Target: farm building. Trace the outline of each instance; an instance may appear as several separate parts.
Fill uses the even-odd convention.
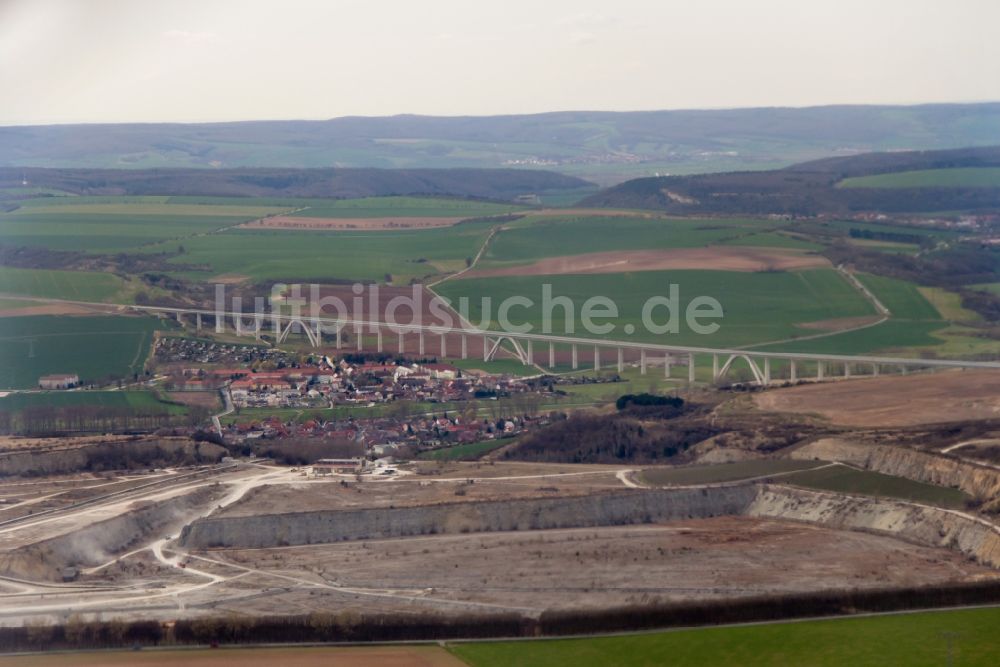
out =
[[[318,459],[312,466],[312,471],[314,475],[344,474],[352,474],[361,472],[364,466],[362,458],[359,457],[355,458]]]
[[[78,386],[81,382],[77,374],[54,374],[40,377],[38,383],[39,387],[43,389],[66,389]]]

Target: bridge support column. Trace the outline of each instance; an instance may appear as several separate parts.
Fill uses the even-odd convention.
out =
[[[397,333],[397,347],[399,356],[405,354],[405,335],[404,331],[400,329]]]
[[[824,361],[817,361],[817,380],[824,380]]]
[[[425,335],[423,331],[419,331],[418,334],[418,351],[421,356],[425,355]]]
[[[336,328],[336,337],[335,341],[336,349],[339,350],[342,348],[342,325],[338,324]]]
[[[489,359],[490,342],[488,337],[484,335],[483,340],[483,357],[484,361],[488,361]]]
[[[576,370],[578,367],[578,349],[576,344],[572,344],[572,369]]]
[[[555,356],[554,343],[550,342],[549,344],[548,363],[549,368],[555,367]]]
[[[900,368],[900,373],[903,375],[907,375],[908,371],[907,367],[905,365],[901,365]]]
[[[381,328],[376,328],[377,344],[377,352],[382,354],[383,350],[383,336]]]
[[[849,362],[845,362],[844,367],[844,378],[850,378],[851,376],[851,370]]]
[[[766,356],[763,361],[763,382],[764,386],[768,386],[771,381],[771,377],[770,358]]]
[[[447,341],[446,334],[442,333],[440,337],[440,356],[442,360],[447,357]]]
[[[600,371],[600,352],[599,348],[596,344],[594,347],[594,371]]]
[[[262,319],[259,314],[255,315],[254,322],[254,335],[255,339],[259,341],[261,337]]]
[[[363,347],[363,327],[359,324],[355,329],[356,343],[356,347],[358,351],[362,351]]]
[[[623,348],[618,348],[617,353],[617,369],[618,373],[622,373],[624,369],[623,352]]]
[[[533,342],[529,338],[526,342],[525,354],[526,358],[526,365],[533,365]]]
[[[671,366],[672,360],[669,354],[665,354],[664,359],[664,378],[669,379],[671,376]]]
[[[317,321],[315,327],[315,347],[320,347],[322,344],[322,326],[321,322]]]
[[[468,357],[467,336],[464,334],[462,334],[461,339],[461,359],[467,359]]]
[[[880,369],[879,364],[875,363],[872,366],[872,374],[874,377],[878,377],[880,373]]]
[[[224,333],[225,329],[225,316],[218,312],[215,316],[215,333]]]
[[[712,377],[713,381],[718,381],[719,377],[719,359],[718,354],[712,354]]]
[[[793,383],[797,382],[797,373],[796,360],[792,359],[788,361],[790,361],[790,381]]]
[[[689,384],[694,384],[696,379],[695,374],[695,357],[694,353],[689,353],[688,358],[688,380]]]
[[[200,313],[196,313],[196,331],[200,331],[202,328],[202,317]]]
[[[642,349],[640,352],[640,371],[641,375],[645,375],[647,371],[647,363],[646,350]]]

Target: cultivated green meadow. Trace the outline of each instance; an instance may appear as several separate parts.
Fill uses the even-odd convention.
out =
[[[610,665],[628,665],[636,667],[730,665],[772,667],[841,667],[847,665],[856,667],[897,665],[911,667],[954,665],[992,667],[1000,650],[1000,608],[987,608],[865,617],[682,630],[595,638],[471,643],[449,645],[450,651],[474,667],[548,667],[554,665],[578,667],[606,667]]]
[[[63,373],[77,373],[83,382],[92,382],[111,377],[130,377],[135,373],[141,374],[155,330],[165,325],[155,318],[111,316],[72,317],[44,315],[0,318],[0,389],[35,388],[40,375]]]
[[[609,251],[684,248],[702,247],[706,245],[754,239],[762,228],[766,228],[767,222],[751,220],[686,220],[658,218],[596,216],[566,217],[535,217],[510,225],[496,236],[478,266],[485,268],[522,264],[550,257]],[[773,239],[765,237],[749,245],[774,245]]]
[[[257,206],[250,199],[244,204],[205,205],[188,203],[171,203],[168,197],[55,197],[25,201],[18,209],[0,215],[0,235],[8,246],[38,246],[54,250],[74,250],[90,252],[117,252],[140,247],[169,239],[178,240],[194,235],[207,233],[288,209],[284,207]]]
[[[310,201],[291,214],[298,217],[341,218],[422,217],[454,217],[471,218],[500,215],[523,210],[523,207],[510,204],[462,199],[398,196],[400,197],[374,197],[354,199]]]
[[[514,324],[531,323],[534,332],[543,332],[542,285],[551,284],[553,297],[568,296],[575,305],[573,322],[565,318],[565,308],[553,307],[552,334],[569,333],[570,328],[581,337],[599,337],[582,330],[581,319],[582,303],[596,295],[606,296],[618,304],[618,320],[596,320],[615,324],[615,329],[604,336],[614,339],[630,339],[667,344],[686,344],[710,347],[758,344],[804,335],[797,324],[838,318],[874,315],[874,308],[833,269],[817,269],[808,271],[747,273],[718,271],[655,271],[620,274],[536,276],[458,279],[444,283],[435,288],[441,295],[451,299],[454,306],[461,306],[460,297],[467,297],[471,322],[497,328],[498,306],[506,297],[525,296],[535,301],[532,308],[512,307],[508,315]],[[681,330],[678,334],[654,334],[646,331],[641,318],[643,304],[652,296],[668,296],[671,283],[679,286]],[[695,334],[683,321],[683,310],[693,298],[710,295],[723,305],[723,317],[719,320],[704,320],[703,324],[718,321],[720,327],[716,333],[708,335]],[[667,320],[666,308],[657,308],[653,319],[660,324]],[[493,306],[488,318],[484,317],[483,297],[492,297]],[[634,334],[627,334],[626,325],[634,326]]]
[[[861,273],[856,276],[891,313],[894,318],[909,320],[922,320],[937,321],[941,320],[941,315],[933,305],[924,297],[913,283],[891,278]]]
[[[122,296],[127,287],[127,282],[110,273],[0,267],[0,292],[35,297],[90,301],[112,300],[116,296]]]
[[[162,413],[181,414],[185,412],[184,406],[162,401],[153,392],[141,390],[131,391],[111,391],[89,390],[80,391],[16,392],[0,398],[0,411],[16,412],[33,407],[52,407],[56,408],[80,406],[92,406],[116,408],[130,408],[137,413],[152,414]]]
[[[210,271],[180,272],[183,276],[197,280],[208,280],[220,274],[239,274],[254,280],[352,281],[383,282],[390,276],[394,284],[408,284],[411,279],[464,269],[466,259],[475,256],[488,234],[489,226],[485,223],[472,223],[456,227],[406,231],[376,231],[324,232],[238,229],[184,240],[186,252],[175,259],[176,263],[210,266]],[[169,245],[153,246],[152,251],[169,249]]]

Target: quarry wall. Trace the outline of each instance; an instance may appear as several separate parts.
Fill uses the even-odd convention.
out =
[[[185,528],[181,536],[181,544],[189,549],[223,548],[256,548],[419,535],[623,525],[737,514],[743,513],[756,494],[755,486],[744,485],[705,489],[633,489],[580,497],[524,499],[502,501],[462,502],[414,507],[319,511],[225,518],[208,518],[197,520]]]

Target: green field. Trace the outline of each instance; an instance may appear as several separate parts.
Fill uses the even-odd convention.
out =
[[[397,196],[399,197],[374,197],[355,199],[329,200],[319,202],[313,201],[291,214],[300,217],[336,218],[425,217],[454,217],[471,218],[500,215],[523,210],[521,206],[463,199]]]
[[[114,377],[130,377],[135,373],[141,373],[155,330],[165,325],[155,318],[108,316],[81,317],[45,316],[8,317],[0,319],[0,388],[35,388],[41,375],[60,373],[77,373],[83,382],[95,382]]]
[[[212,267],[210,272],[185,272],[184,277],[203,279],[222,274],[246,275],[255,280],[297,280],[322,282],[334,280],[383,282],[390,275],[394,284],[407,284],[412,279],[465,268],[467,258],[475,256],[487,236],[489,227],[488,223],[471,223],[457,227],[408,231],[342,232],[273,231],[239,229],[184,240],[186,252],[173,261],[186,264],[204,264]],[[170,250],[172,243],[148,248],[152,252]]]
[[[775,341],[802,335],[796,324],[845,317],[873,315],[874,308],[834,270],[819,269],[791,273],[777,272],[744,273],[720,271],[656,271],[621,274],[533,276],[453,280],[439,285],[436,290],[460,307],[459,297],[469,297],[468,308],[471,322],[497,328],[498,306],[507,297],[522,296],[533,299],[533,306],[526,308],[516,306],[508,312],[513,324],[531,323],[534,332],[543,332],[542,284],[551,284],[553,297],[566,296],[574,302],[573,334],[585,337],[597,337],[583,330],[580,317],[583,303],[594,295],[608,296],[618,307],[618,319],[599,319],[598,323],[611,322],[616,328],[603,336],[613,339],[629,339],[668,344],[686,344],[704,346],[735,346]],[[681,333],[657,335],[646,331],[641,318],[643,304],[652,296],[668,296],[670,283],[679,285]],[[683,321],[683,310],[692,299],[703,295],[715,298],[722,304],[724,316],[716,333],[707,336],[694,333]],[[570,333],[563,307],[554,307],[552,333]],[[666,308],[657,308],[652,319],[661,324],[667,319]],[[485,310],[482,297],[492,297],[489,319],[483,317]],[[628,323],[635,327],[633,335],[626,333]]]
[[[98,301],[111,300],[117,302],[126,297],[129,287],[128,283],[114,274],[99,272],[65,271],[42,269],[26,269],[6,267],[0,267],[0,292],[26,296],[84,301]]]
[[[614,217],[606,216],[589,217],[537,217],[518,222],[496,236],[478,266],[484,268],[522,264],[550,257],[609,251],[649,249],[689,248],[745,238],[749,245],[776,245],[774,239],[764,235],[754,243],[755,233],[768,223],[751,220],[704,220],[648,219],[631,216]]]
[[[792,341],[768,345],[753,346],[754,348],[768,351],[826,353],[831,354],[860,354],[878,351],[887,353],[905,351],[909,348],[920,347],[935,347],[941,345],[942,340],[932,335],[948,326],[946,322],[891,320],[866,328],[808,340]],[[912,349],[908,354],[913,355]]]
[[[644,469],[641,473],[642,481],[652,485],[672,485],[705,484],[727,482],[806,470],[824,465],[824,462],[783,459],[761,459],[723,464],[685,466],[677,467],[661,467]]]
[[[240,204],[198,204],[166,197],[53,197],[25,201],[14,211],[0,215],[0,235],[8,246],[40,246],[55,250],[80,250],[88,252],[117,252],[171,239],[176,241],[193,235],[206,233],[271,214],[290,210],[286,207],[256,205],[252,198]]]
[[[96,406],[113,408],[126,407],[138,413],[152,414],[159,413],[183,414],[185,410],[184,406],[161,401],[153,392],[144,390],[126,391],[94,391],[68,391],[22,392],[12,393],[0,399],[0,411],[16,412],[33,407],[53,407],[57,408],[75,406]]]
[[[861,283],[872,292],[875,296],[891,313],[894,318],[909,320],[940,320],[941,316],[937,309],[921,294],[916,285],[905,281],[871,274],[860,273],[855,275]]]
[[[837,466],[804,471],[785,476],[780,480],[782,482],[819,490],[831,491],[842,493],[887,497],[954,508],[963,508],[968,497],[958,489],[948,488],[866,470],[858,470],[845,466]]]
[[[598,638],[470,643],[449,645],[450,651],[474,667],[546,667],[554,665],[578,667],[607,667],[612,665],[649,666],[686,666],[699,667],[711,665],[794,667],[886,666],[929,667],[948,664],[990,667],[996,664],[1000,646],[1000,609],[989,608],[797,622],[682,630]],[[950,642],[954,651],[950,660],[948,649]]]
[[[953,168],[906,171],[843,179],[837,187],[854,188],[910,188],[933,187],[1000,187],[1000,167],[963,167]]]

